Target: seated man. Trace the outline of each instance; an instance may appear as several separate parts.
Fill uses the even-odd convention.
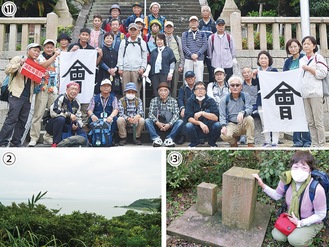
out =
[[[127,132],[127,128],[128,126],[133,128],[134,142],[137,146],[142,144],[141,139],[141,134],[144,127],[145,121],[143,117],[144,116],[143,105],[141,99],[136,97],[137,92],[137,88],[133,82],[129,82],[126,86],[124,92],[124,96],[120,99],[118,104],[119,110],[119,116],[117,120],[117,124],[120,138],[119,145],[122,146],[126,144]]]
[[[48,134],[53,136],[53,142],[52,147],[57,147],[57,144],[61,142],[63,138],[63,133],[69,133],[65,136],[69,137],[71,132],[72,135],[76,134],[79,135],[86,135],[85,131],[82,128],[83,125],[81,115],[80,104],[76,98],[80,90],[79,84],[75,82],[70,82],[66,87],[66,93],[59,95],[52,105],[50,107],[50,118],[47,120],[45,120],[46,125],[45,128]]]
[[[183,120],[179,119],[179,110],[177,102],[173,97],[169,96],[170,92],[169,86],[167,82],[161,82],[157,89],[159,96],[152,99],[150,103],[149,112],[148,118],[144,121],[149,132],[150,136],[153,141],[153,147],[159,147],[163,144],[167,147],[174,147],[175,145],[174,140],[176,136],[180,131],[183,125]],[[164,142],[162,140],[156,129],[165,132],[169,132]]]
[[[197,146],[202,142],[199,140],[208,137],[208,142],[209,146],[213,147],[217,146],[216,142],[219,137],[220,133],[220,126],[218,121],[219,117],[219,113],[217,105],[214,99],[206,95],[206,85],[201,81],[197,81],[194,85],[193,89],[194,93],[187,101],[185,112],[185,116],[187,123],[185,127],[186,129],[186,135],[190,137],[191,141],[188,147],[193,147]]]
[[[231,147],[238,147],[237,140],[241,135],[246,134],[248,147],[254,147],[254,120],[251,115],[252,113],[252,107],[249,94],[241,92],[242,88],[242,79],[237,76],[232,76],[228,81],[231,93],[221,100],[220,105],[220,114],[221,136],[222,140],[228,142]]]
[[[185,74],[185,84],[184,82],[180,89],[179,87],[178,96],[178,105],[180,112],[180,116],[182,120],[183,118],[183,126],[181,130],[180,135],[176,138],[179,139],[175,142],[180,145],[184,143],[185,141],[185,127],[186,123],[185,114],[185,107],[188,99],[192,94],[193,96],[193,87],[196,79],[195,75],[193,71],[187,71]]]
[[[111,131],[112,137],[116,130],[116,126],[117,116],[119,111],[117,99],[113,93],[111,93],[112,85],[111,81],[109,79],[105,79],[101,82],[100,89],[101,93],[94,96],[91,100],[87,109],[87,113],[89,117],[90,122],[97,122],[101,118],[106,122],[111,124]]]

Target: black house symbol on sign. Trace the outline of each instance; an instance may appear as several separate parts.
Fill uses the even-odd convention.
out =
[[[301,97],[301,94],[292,87],[283,81],[278,85],[278,86],[271,91],[268,95],[264,97],[264,99],[268,99],[272,97],[273,94],[275,97],[275,105],[279,106],[280,116],[281,120],[286,119],[284,118],[292,119],[292,115],[291,106],[294,105],[294,94],[299,97]]]
[[[91,75],[94,73],[87,68],[81,61],[77,60],[72,64],[72,65],[62,77],[63,78],[70,74],[70,81],[74,81],[78,83],[80,86],[80,90],[82,89],[81,84],[85,79],[85,72],[87,72]]]

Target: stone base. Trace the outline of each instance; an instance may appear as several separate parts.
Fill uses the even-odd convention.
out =
[[[248,247],[261,247],[264,239],[270,218],[270,206],[257,203],[255,212],[256,212],[254,221],[250,229],[246,231],[245,230],[233,229],[222,225],[221,213],[220,209],[214,216],[206,216],[198,213],[196,204],[190,208],[180,217],[172,222],[167,228],[167,235],[174,235],[187,240],[204,245],[218,246],[241,247],[241,246]]]

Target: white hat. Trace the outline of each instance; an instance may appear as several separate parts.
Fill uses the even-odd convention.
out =
[[[135,19],[134,23],[140,22],[144,24],[145,24],[143,19],[139,17]]]
[[[193,20],[199,21],[198,17],[196,16],[192,16],[189,18],[189,22]]]
[[[49,43],[52,43],[55,47],[56,44],[54,40],[50,39],[46,39],[43,44],[43,46],[44,46]]]
[[[101,86],[107,84],[112,85],[111,81],[109,79],[105,79],[101,82]]]
[[[171,21],[166,21],[164,26],[167,27],[168,25],[172,25],[170,26],[174,27],[174,23]]]
[[[158,2],[152,2],[150,5],[149,10],[151,10],[151,9],[154,5],[158,5],[158,6],[160,10],[161,6]]]
[[[225,70],[222,68],[217,68],[214,70],[214,74],[218,73],[216,72],[221,72],[225,74]]]
[[[37,44],[39,43],[31,43],[26,47],[26,51],[27,51],[32,48],[37,48],[38,47],[41,51],[42,49],[41,45]]]

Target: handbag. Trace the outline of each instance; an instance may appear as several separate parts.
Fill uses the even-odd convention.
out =
[[[287,218],[290,216],[286,213],[282,213],[279,217],[275,223],[275,228],[285,235],[287,236],[293,232],[297,226],[293,223]]]
[[[327,74],[325,78],[323,79],[322,80],[323,93],[323,97],[325,97],[329,96],[329,69],[327,65],[320,61],[318,62],[316,56],[315,57],[315,62],[318,63],[319,63],[323,65],[327,68]]]

